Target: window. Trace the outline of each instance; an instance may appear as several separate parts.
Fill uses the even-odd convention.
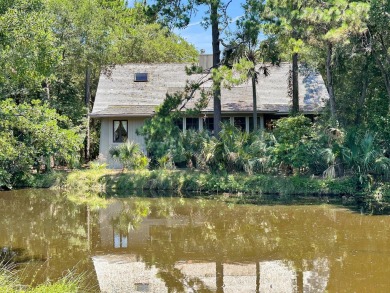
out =
[[[174,125],[178,127],[182,132],[183,128],[183,119],[181,118],[176,118],[178,119],[174,119],[174,122],[173,120]]]
[[[254,130],[253,125],[253,117],[249,117],[249,131],[253,131]],[[257,129],[260,129],[261,125],[261,124],[260,120],[261,121],[260,117],[257,117]]]
[[[199,119],[197,118],[186,118],[186,129],[188,130],[192,129],[195,130],[199,130]]]
[[[148,80],[148,73],[135,73],[134,76],[134,81],[137,82],[147,82]]]
[[[222,117],[221,120],[222,123],[230,123],[230,117]]]
[[[214,118],[212,117],[206,117],[208,118],[203,118],[203,129],[210,132],[211,133],[215,132],[214,131]]]
[[[150,291],[149,284],[150,283],[135,283],[135,287],[137,292],[148,292]]]
[[[281,115],[267,114],[265,115],[264,116],[264,123],[265,129],[269,130],[273,130],[275,127],[275,122],[281,118],[286,117],[288,116],[284,115]]]
[[[114,231],[114,248],[127,248],[128,246],[128,239],[127,235],[126,235],[119,231],[115,231],[116,229]]]
[[[113,123],[113,142],[119,143],[124,142],[127,140],[128,136],[128,121],[126,120],[114,120]]]
[[[234,126],[242,131],[246,131],[246,117],[234,117]]]

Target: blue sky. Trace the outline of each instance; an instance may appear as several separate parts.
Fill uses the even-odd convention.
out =
[[[189,42],[195,45],[196,49],[200,50],[203,49],[208,53],[212,53],[211,34],[211,30],[210,28],[206,30],[201,26],[201,20],[204,15],[204,11],[208,11],[206,6],[201,6],[196,16],[193,17],[189,25],[186,29],[175,30],[175,34],[176,33],[181,36]],[[243,10],[241,4],[246,0],[232,0],[228,8],[227,12],[233,23],[229,27],[230,31],[234,30],[234,26],[235,20],[243,14]],[[132,6],[135,0],[129,0],[129,6]]]

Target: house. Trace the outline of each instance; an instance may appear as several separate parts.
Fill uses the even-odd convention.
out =
[[[144,137],[136,135],[136,129],[142,126],[145,120],[152,116],[157,106],[161,104],[168,93],[182,91],[187,81],[196,81],[202,76],[201,74],[187,75],[184,68],[190,64],[128,64],[117,66],[108,74],[101,73],[94,105],[90,117],[101,120],[100,151],[101,157],[108,159],[108,152],[111,147],[129,140],[136,142],[140,145],[142,150],[146,152]],[[291,67],[291,63],[283,63],[278,66],[270,66],[270,75],[266,77],[260,76],[257,88],[257,98],[258,124],[260,128],[265,128],[275,119],[285,116],[289,113],[291,106],[291,99],[288,93],[288,82]],[[229,121],[246,131],[250,131],[253,124],[252,119],[253,100],[251,83],[249,81],[230,89],[222,88],[221,93],[222,115],[222,121]],[[316,114],[323,109],[329,97],[322,78],[318,73],[301,67],[299,75],[299,86],[300,110],[306,114]],[[190,129],[200,130],[213,128],[213,99],[198,117],[184,117],[181,125],[183,130]],[[212,55],[201,55],[199,65],[206,69],[210,67]],[[206,88],[212,86],[211,82],[202,85]]]

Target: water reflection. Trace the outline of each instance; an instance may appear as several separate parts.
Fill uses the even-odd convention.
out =
[[[112,199],[106,208],[94,210],[73,204],[60,195],[47,192],[39,195],[22,192],[0,192],[0,246],[15,250],[20,249],[34,261],[25,282],[30,282],[33,278],[39,281],[62,276],[63,271],[76,267],[80,271],[90,271],[89,280],[104,292],[328,292],[387,292],[390,287],[389,278],[390,245],[390,216],[367,216],[327,205],[307,206],[300,205],[282,206],[275,205],[271,206],[235,205],[214,201],[173,198],[149,199],[142,198]]]
[[[109,255],[105,256],[95,256],[93,259],[100,287],[103,292],[223,292],[227,293],[244,292],[276,292],[280,293],[305,292],[325,292],[329,277],[328,261],[324,259],[311,260],[312,270],[307,270],[300,273],[296,271],[292,262],[284,261],[266,261],[257,263],[239,264],[232,264],[226,263],[222,264],[222,276],[217,276],[218,264],[214,262],[204,262],[196,263],[180,261],[175,264],[173,271],[169,272],[159,269],[155,266],[148,266],[134,255]],[[220,283],[220,287],[218,278],[221,278]]]
[[[260,212],[252,207],[236,207],[201,200],[185,202],[179,199],[150,200],[153,204],[141,210],[139,206],[147,206],[142,201],[130,200],[124,203],[117,202],[100,211],[99,222],[101,235],[113,235],[101,241],[105,251],[112,251],[110,254],[93,256],[94,264],[101,291],[109,292],[194,292],[324,292],[329,278],[329,268],[327,258],[294,261],[290,260],[277,260],[259,261],[265,257],[261,254],[277,251],[283,239],[266,236],[278,233],[279,228],[274,225],[275,222],[283,222],[289,219],[288,210],[275,212],[271,208]],[[121,248],[127,248],[132,254],[113,254]],[[118,245],[121,239],[126,239],[126,247]],[[329,217],[334,220],[334,213],[330,212]],[[134,218],[138,219],[137,225],[133,225]],[[241,208],[247,212],[242,214]],[[127,231],[122,227],[128,227]]]

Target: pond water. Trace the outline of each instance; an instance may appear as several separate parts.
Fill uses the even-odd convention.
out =
[[[109,200],[105,207],[97,208],[74,204],[59,194],[45,190],[22,190],[0,193],[0,246],[2,256],[13,255],[25,283],[37,283],[61,277],[68,271],[85,272],[86,281],[92,292],[188,292],[390,292],[390,215],[370,216],[334,205],[235,205],[216,200],[172,198],[126,198]]]

